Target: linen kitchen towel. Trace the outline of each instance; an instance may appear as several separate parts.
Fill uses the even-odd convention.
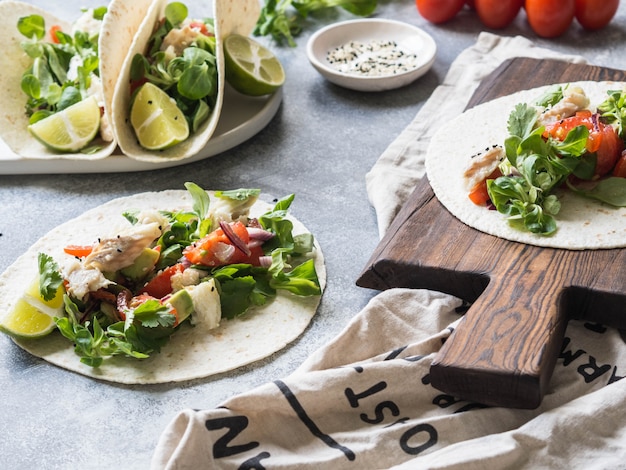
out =
[[[530,410],[485,407],[479,403],[465,402],[440,392],[429,384],[429,368],[433,358],[458,321],[463,308],[462,302],[448,295],[426,290],[394,289],[380,293],[360,312],[337,338],[316,352],[292,374],[230,399],[214,410],[183,410],[163,433],[153,458],[153,469],[321,469],[383,469],[396,467],[410,469],[457,469],[619,468],[626,460],[626,381],[620,380],[626,358],[626,348],[617,330],[579,322],[570,322],[550,386],[539,408]]]

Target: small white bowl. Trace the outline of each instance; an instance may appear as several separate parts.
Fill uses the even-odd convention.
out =
[[[437,47],[433,38],[421,29],[410,24],[398,21],[382,19],[359,19],[336,23],[322,28],[312,35],[307,44],[307,53],[310,63],[329,81],[343,87],[360,91],[383,91],[397,88],[407,85],[423,75],[430,69],[435,59]],[[392,75],[380,76],[368,76],[342,72],[333,67],[327,59],[328,52],[335,49],[351,41],[358,41],[364,43],[378,40],[395,41],[398,47],[406,53],[417,55],[417,66],[410,70]]]

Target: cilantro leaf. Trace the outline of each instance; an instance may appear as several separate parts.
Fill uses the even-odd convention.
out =
[[[513,111],[509,116],[507,129],[510,135],[519,137],[523,140],[531,134],[536,123],[537,122],[538,114],[536,109],[528,106],[526,103],[521,103],[516,105]]]
[[[154,298],[143,303],[133,310],[134,320],[138,320],[143,327],[151,328],[155,328],[160,326],[168,328],[174,326],[176,318],[172,313],[169,306],[161,304],[162,303]]]
[[[63,281],[63,278],[59,270],[58,264],[56,262],[52,257],[44,253],[39,253],[38,256],[39,282],[39,291],[42,298],[47,301],[53,299],[57,292]]]

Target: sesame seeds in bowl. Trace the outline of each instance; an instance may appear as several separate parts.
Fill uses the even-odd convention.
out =
[[[361,19],[337,23],[321,29],[310,38],[307,45],[307,52],[310,63],[327,79],[340,86],[360,91],[383,91],[397,88],[407,85],[426,73],[433,64],[436,53],[436,45],[433,39],[421,29],[404,22],[380,19]]]

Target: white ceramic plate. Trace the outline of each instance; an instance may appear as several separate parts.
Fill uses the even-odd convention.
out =
[[[333,24],[319,30],[310,37],[307,46],[307,54],[310,62],[326,79],[340,86],[360,91],[383,91],[397,88],[407,85],[423,75],[430,69],[435,59],[437,47],[433,38],[421,29],[407,23],[392,20],[378,19],[357,19]],[[366,76],[344,73],[339,71],[330,64],[327,59],[328,52],[351,41],[358,41],[366,43],[374,40],[393,40],[405,53],[417,55],[417,67],[409,71],[388,76]]]
[[[17,174],[100,173],[108,173],[152,170],[181,165],[211,157],[234,147],[254,136],[268,124],[276,113],[282,100],[282,88],[270,96],[252,97],[239,94],[227,85],[225,88],[224,105],[216,130],[206,147],[196,155],[186,159],[156,163],[133,160],[118,152],[106,158],[92,161],[61,158],[48,160],[24,158],[14,153],[0,139],[0,174],[6,175]]]

